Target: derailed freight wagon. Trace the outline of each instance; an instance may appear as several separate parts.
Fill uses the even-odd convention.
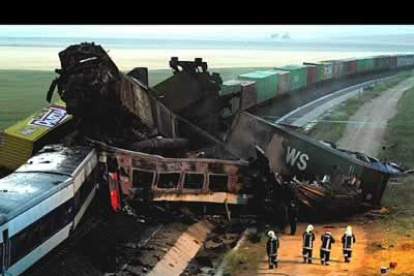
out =
[[[294,177],[301,180],[305,183],[300,189],[309,189],[304,194],[308,196],[306,200],[301,200],[304,204],[330,214],[343,214],[363,203],[373,206],[379,205],[390,174],[386,166],[377,160],[358,153],[348,153],[328,146],[280,125],[274,125],[248,113],[243,112],[238,114],[232,125],[225,147],[228,151],[245,159],[255,157],[255,146],[261,147],[269,160],[270,169],[274,172],[289,178]],[[325,186],[312,185],[313,181],[319,182],[327,179]],[[336,208],[338,203],[346,204],[348,208]],[[345,201],[336,201],[337,197],[345,197]],[[316,200],[313,193],[322,195]]]

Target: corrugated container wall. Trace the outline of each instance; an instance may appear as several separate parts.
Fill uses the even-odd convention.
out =
[[[397,59],[397,63],[398,67],[402,67],[406,66],[406,56],[404,55],[399,55]]]
[[[328,62],[322,62],[324,68],[323,69],[323,79],[326,80],[331,79],[333,76],[333,67],[332,63]]]
[[[317,71],[316,78],[317,82],[318,82],[324,79],[324,65],[320,63],[316,63],[304,62],[303,65],[313,65],[317,67]]]
[[[257,98],[256,83],[253,81],[241,81],[242,92],[241,97],[241,109],[244,110],[249,108],[257,103]]]
[[[374,59],[372,58],[367,58],[366,61],[366,71],[370,71],[374,69]]]
[[[276,70],[274,71],[277,72],[279,76],[278,89],[278,90],[277,94],[279,95],[286,94],[290,89],[290,72],[286,71]]]
[[[306,66],[298,65],[287,65],[285,66],[273,68],[277,70],[288,71],[290,72],[290,91],[292,91],[300,88],[306,85],[307,77],[307,75]]]
[[[317,66],[312,65],[308,65],[306,66],[307,72],[307,85],[311,84],[317,81]]]
[[[241,80],[245,80],[256,81],[257,101],[259,103],[272,98],[276,96],[277,92],[278,84],[278,74],[273,71],[255,71],[248,73],[237,76]]]
[[[357,70],[358,74],[359,72],[363,72],[366,71],[366,59],[362,58],[358,58],[360,59],[357,59]]]
[[[390,59],[390,68],[394,68],[397,67],[397,56],[391,56]]]

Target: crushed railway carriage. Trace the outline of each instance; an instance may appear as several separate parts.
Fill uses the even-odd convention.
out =
[[[154,201],[189,202],[221,203],[245,205],[251,196],[251,187],[241,182],[243,169],[250,164],[246,161],[235,158],[220,159],[197,157],[198,153],[194,153],[192,157],[182,158],[168,158],[158,155],[150,154],[122,149],[105,145],[96,141],[88,140],[103,154],[109,158],[114,158],[118,166],[119,182],[123,198],[128,201],[137,200],[135,201],[148,200]]]
[[[2,132],[0,132],[0,167],[4,167],[11,170],[14,170],[24,163],[34,154],[46,145],[56,143],[58,142],[60,138],[68,134],[73,127],[72,123],[71,116],[66,113],[65,103],[60,100],[55,103],[28,117],[7,128]]]
[[[233,154],[246,159],[255,156],[255,146],[261,147],[269,160],[269,165],[271,170],[289,178],[295,177],[301,180],[310,181],[328,179],[331,184],[325,189],[325,196],[320,199],[329,209],[334,208],[336,203],[335,198],[328,195],[352,195],[355,199],[354,192],[350,193],[350,189],[359,191],[362,202],[374,206],[379,204],[391,172],[384,166],[377,166],[376,162],[372,163],[367,159],[357,158],[353,155],[327,146],[319,142],[280,125],[274,125],[248,113],[242,112],[235,118],[224,147]]]
[[[93,198],[96,192],[97,162],[97,156],[94,149],[87,147],[79,147],[67,148],[59,146],[49,146],[41,150],[13,173],[0,180],[0,251],[2,255],[0,266],[0,275],[17,276],[22,273],[66,239],[77,226]]]

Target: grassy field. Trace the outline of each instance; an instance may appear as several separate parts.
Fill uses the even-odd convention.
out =
[[[57,74],[51,71],[11,70],[0,70],[0,130],[14,123],[15,122],[28,116],[47,105],[45,98],[51,82]],[[209,69],[210,72],[217,72],[221,74],[223,80],[227,80],[235,78],[240,74],[259,69],[264,69],[266,68],[242,67],[240,68],[231,68]],[[151,87],[172,75],[171,70],[151,70],[149,73],[149,80]]]
[[[318,122],[307,134],[318,140],[324,140],[336,143],[342,136],[346,128],[346,124],[342,123],[332,123],[328,121],[347,121],[362,105],[370,100],[379,96],[384,91],[396,85],[403,80],[414,75],[414,72],[410,71],[411,72],[402,72],[398,74],[393,78],[376,86],[372,89],[366,91],[360,95],[351,98],[323,117],[324,122]]]
[[[385,143],[389,148],[389,150],[383,151],[380,157],[383,158],[396,161],[400,164],[409,168],[414,168],[414,142],[413,144],[414,134],[414,88],[406,91],[398,103],[398,110],[396,115],[388,122],[388,126],[385,138]]]

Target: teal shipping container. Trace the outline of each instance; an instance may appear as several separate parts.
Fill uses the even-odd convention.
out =
[[[256,90],[257,94],[257,103],[259,103],[272,98],[276,96],[278,87],[279,76],[277,72],[271,71],[256,71],[248,73],[237,76],[239,80],[255,81]]]
[[[306,66],[300,65],[285,65],[287,66],[277,67],[273,69],[279,70],[286,71],[290,72],[290,91],[292,91],[300,88],[306,85],[307,79],[307,70]]]

